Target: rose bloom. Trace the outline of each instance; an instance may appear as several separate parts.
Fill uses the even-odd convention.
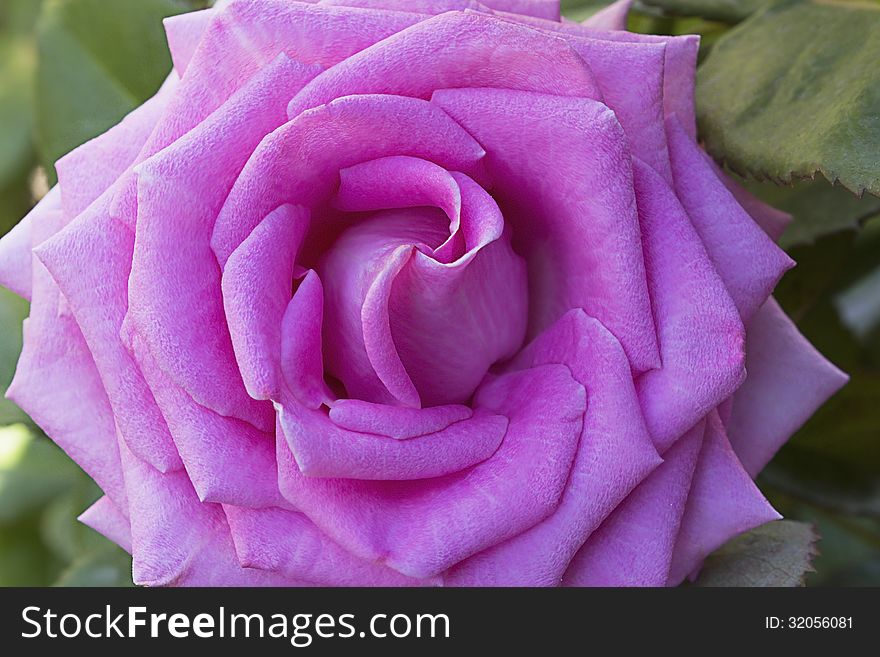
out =
[[[33,302],[11,395],[106,493],[81,519],[131,552],[135,583],[152,585],[675,585],[697,572],[705,556],[734,535],[779,517],[752,481],[784,441],[846,379],[805,341],[769,294],[792,262],[773,242],[787,220],[728,181],[696,143],[693,93],[698,38],[645,36],[622,31],[628,3],[615,4],[583,25],[562,19],[554,0],[237,0],[165,21],[175,69],[157,95],[109,131],[58,161],[59,184],[0,244],[0,280]]]

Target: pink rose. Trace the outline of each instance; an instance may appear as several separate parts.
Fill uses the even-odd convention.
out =
[[[728,537],[778,517],[751,480],[783,442],[845,379],[805,341],[769,295],[791,261],[772,241],[786,220],[727,181],[695,143],[693,93],[697,38],[645,36],[618,31],[628,3],[613,6],[587,26],[561,20],[554,0],[234,0],[220,7],[167,20],[175,69],[159,93],[116,127],[58,161],[59,184],[0,245],[0,280],[33,302],[11,396],[100,484],[106,494],[81,519],[133,553],[135,582],[152,585],[651,585],[678,584]]]

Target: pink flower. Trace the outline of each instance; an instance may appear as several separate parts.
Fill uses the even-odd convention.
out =
[[[234,0],[216,9],[170,18],[166,26],[176,68],[158,94],[116,127],[58,161],[59,184],[0,245],[0,281],[33,301],[22,356],[10,394],[99,484],[106,493],[82,519],[133,553],[135,582],[152,585],[491,585],[677,585],[728,537],[778,517],[751,480],[786,439],[846,378],[807,344],[769,295],[791,261],[773,242],[785,218],[754,201],[719,172],[695,142],[693,93],[697,38],[644,36],[560,21],[558,2],[546,0],[323,0]],[[603,28],[620,28],[625,2],[596,19]]]

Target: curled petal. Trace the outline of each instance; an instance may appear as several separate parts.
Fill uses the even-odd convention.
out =
[[[432,161],[450,170],[459,171],[479,180],[484,150],[465,130],[437,107],[425,101],[397,96],[357,95],[339,99],[298,116],[263,140],[239,177],[217,219],[211,244],[220,264],[224,266],[229,256],[267,214],[284,203],[315,207],[319,202],[327,200],[338,187],[340,170],[358,163],[393,155],[413,156]]]
[[[297,401],[311,408],[316,408],[322,404],[330,401],[333,397],[324,381],[323,357],[321,332],[324,314],[324,295],[320,277],[312,270],[308,270],[286,309],[282,319],[281,334],[280,368],[285,386]]]
[[[500,445],[508,426],[507,418],[495,414],[478,412],[467,419],[454,423],[436,432],[403,440],[379,435],[357,432],[337,427],[323,410],[307,409],[294,403],[279,408],[281,428],[301,472],[311,477],[347,478],[385,481],[392,480],[411,480],[442,476],[463,470],[490,457]]]
[[[425,435],[444,430],[452,424],[470,418],[474,413],[469,407],[462,405],[450,405],[416,409],[370,403],[355,399],[343,399],[335,402],[331,407],[329,413],[330,420],[339,427],[350,431],[374,434],[401,440]]]
[[[409,576],[423,578],[433,576],[463,559],[519,533],[547,517],[556,508],[565,485],[581,431],[585,400],[583,387],[572,379],[565,366],[550,365],[505,375],[483,385],[476,397],[475,407],[508,417],[510,425],[499,450],[490,458],[464,471],[442,477],[415,481],[385,482],[304,478],[288,449],[279,450],[280,481],[283,494],[334,540],[362,558],[378,560]]]
[[[256,399],[279,399],[281,382],[279,357],[282,347],[282,321],[288,305],[291,301],[295,259],[309,226],[310,216],[307,209],[297,206],[283,205],[268,215],[230,257],[222,274],[222,291],[226,317],[239,369],[249,394]]]

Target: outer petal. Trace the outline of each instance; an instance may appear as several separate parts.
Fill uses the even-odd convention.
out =
[[[619,506],[589,538],[573,560],[563,580],[564,586],[666,586],[674,550],[700,449],[704,439],[705,422],[701,422],[686,434],[664,455],[666,461]]]
[[[577,310],[569,313],[528,347],[515,360],[513,367],[531,367],[551,363],[567,364],[574,377],[587,389],[588,405],[577,453],[559,506],[553,514],[534,527],[453,567],[445,576],[445,583],[453,585],[558,585],[572,559],[590,535],[632,490],[661,462],[644,425],[628,361],[618,341],[595,320]]]
[[[63,209],[68,223],[81,213],[109,188],[133,163],[166,109],[178,86],[177,76],[172,73],[156,95],[134,110],[110,130],[75,149],[60,159],[56,164]]]
[[[130,306],[126,322],[141,336],[161,369],[200,403],[224,415],[237,416],[270,430],[271,409],[247,396],[236,362],[226,322],[220,288],[220,272],[210,247],[210,237],[215,219],[237,175],[260,140],[283,121],[283,104],[311,73],[282,56],[197,129],[138,167],[138,222],[129,291]]]
[[[485,384],[477,394],[475,407],[509,416],[510,425],[502,445],[492,458],[464,471],[444,477],[410,482],[375,482],[305,478],[287,449],[278,451],[282,492],[329,536],[360,557],[380,560],[397,570],[413,577],[430,577],[473,554],[521,532],[548,516],[556,507],[564,488],[581,429],[585,400],[583,388],[572,379],[566,367],[553,364],[507,375]]]
[[[677,585],[700,565],[707,555],[738,534],[780,517],[763,496],[742,466],[728,441],[717,413],[711,413],[707,420],[706,435],[695,472],[669,575],[668,585]]]
[[[366,47],[410,25],[420,18],[407,13],[317,6],[309,3],[284,0],[235,0],[215,7],[213,17],[187,67],[187,72],[161,121],[138,157],[139,162],[159,152],[195,128],[225,103],[261,70],[283,53],[315,74],[324,67],[333,65]],[[136,215],[137,189],[133,175],[129,176],[114,204],[112,212],[133,227]]]
[[[426,582],[409,578],[381,564],[360,559],[346,551],[327,537],[305,516],[299,513],[275,508],[253,509],[224,506],[239,561],[243,567],[262,570],[324,586],[409,586]]]
[[[612,30],[617,31],[626,29],[628,14],[633,3],[633,0],[618,0],[595,13],[581,24],[586,27],[604,30]]]
[[[558,22],[520,18],[519,21],[528,22],[536,27],[557,32],[561,34],[595,39],[603,41],[613,41],[631,44],[636,43],[664,44],[666,54],[664,68],[664,107],[666,116],[677,116],[689,134],[695,138],[696,130],[694,93],[697,58],[700,38],[695,35],[673,36],[648,35],[622,31],[609,31],[590,28],[571,21]]]
[[[647,425],[661,455],[676,440],[710,411],[732,394],[744,379],[744,328],[735,307],[679,202],[672,191],[653,169],[636,160],[634,168],[636,192],[642,229],[646,267],[663,362],[663,367],[643,374],[637,383]]]
[[[187,393],[166,378],[139,339],[135,336],[132,350],[142,365],[144,374],[164,415],[196,493],[202,502],[219,502],[249,507],[259,507],[275,505],[286,506],[278,491],[274,434],[261,432],[250,424],[235,418],[225,417],[196,403]]]
[[[691,219],[718,273],[724,282],[744,321],[747,322],[768,297],[785,271],[793,266],[793,262],[754,221],[719,179],[708,157],[675,119],[669,119],[667,126],[671,158],[677,194]]]
[[[744,383],[734,395],[731,416],[727,423],[727,432],[732,446],[749,475],[753,477],[765,466],[776,452],[788,439],[825,401],[845,384],[848,377],[823,357],[800,333],[775,300],[770,298],[748,324],[746,351],[746,367],[748,375]]]
[[[165,18],[163,22],[165,27],[165,31],[175,70],[179,76],[183,77],[189,64],[193,57],[212,20],[216,14],[215,10],[208,9],[204,10],[188,12]]]
[[[287,113],[292,119],[306,110],[350,94],[376,93],[409,96],[427,99],[437,89],[453,87],[496,87],[556,94],[600,98],[599,91],[589,67],[563,39],[522,25],[476,12],[449,12],[410,27],[349,58],[318,76],[291,101]]]
[[[488,152],[487,166],[495,183],[495,196],[505,209],[505,219],[513,226],[514,248],[526,258],[529,272],[530,336],[538,335],[572,307],[580,307],[604,324],[621,342],[636,372],[660,365],[648,293],[634,196],[625,190],[632,190],[632,171],[623,131],[609,108],[592,100],[492,89],[458,89],[436,92],[432,101],[448,112],[484,145]]]
[[[131,538],[131,522],[106,495],[100,498],[78,517],[78,520],[95,530],[130,553],[132,549]]]
[[[62,449],[90,475],[122,511],[128,510],[112,411],[93,359],[80,330],[72,316],[61,311],[62,298],[54,281],[41,263],[33,258],[33,294],[30,318],[25,321],[23,350],[7,396],[26,411]],[[35,214],[32,229],[33,244],[40,244],[59,229],[63,221],[60,209]]]
[[[182,472],[161,474],[129,452],[121,441],[120,446],[125,469],[130,508],[134,583],[148,586],[302,586],[304,582],[276,573],[241,567],[236,556],[224,513],[220,505],[200,503],[186,474]]]
[[[792,220],[792,216],[763,202],[729,176],[716,164],[712,162],[715,173],[742,207],[773,241],[778,241]]]
[[[183,466],[163,418],[137,364],[123,344],[120,333],[128,303],[127,294],[135,236],[123,225],[109,217],[107,213],[108,198],[106,194],[65,229],[38,247],[34,252],[49,270],[68,302],[90,348],[111,404],[117,429],[133,451],[160,471],[170,471]]]
[[[52,226],[59,226],[63,220],[60,215],[61,205],[60,189],[56,186],[40,201],[34,209],[0,240],[0,283],[22,297],[31,300],[33,271],[32,247],[44,238],[35,239],[34,226],[46,223]],[[41,235],[47,234],[46,229],[42,227]]]
[[[484,0],[484,3],[493,9],[554,21],[560,21],[560,0]]]

